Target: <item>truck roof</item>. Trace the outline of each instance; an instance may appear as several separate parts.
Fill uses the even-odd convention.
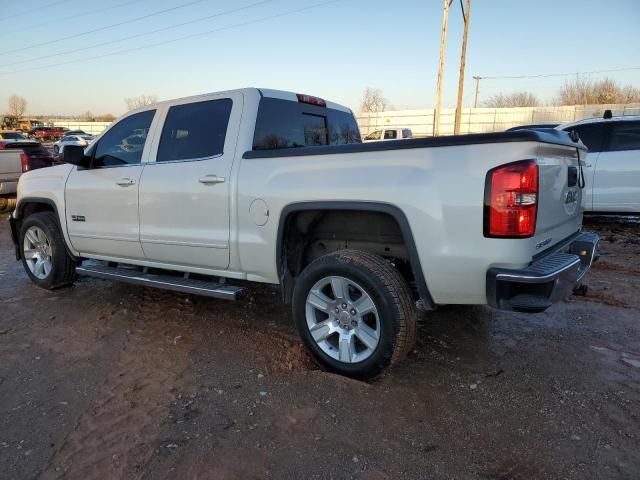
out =
[[[631,121],[640,121],[640,115],[625,115],[623,116],[615,116],[606,119],[601,117],[597,117],[584,119],[559,125],[555,129],[563,130],[570,127],[587,124],[600,123],[610,122]]]
[[[179,101],[192,99],[213,94],[238,93],[256,93],[261,97],[274,98],[296,102],[299,102],[297,95],[302,92],[295,93],[290,91],[286,91],[274,89],[262,88],[248,87],[244,88],[206,93],[185,97],[181,97],[157,102],[152,105],[161,105],[167,103],[174,103]],[[331,101],[322,98],[326,103],[327,108],[343,111],[349,113],[353,113],[351,109],[347,107]],[[131,112],[148,109],[149,105],[129,111]]]

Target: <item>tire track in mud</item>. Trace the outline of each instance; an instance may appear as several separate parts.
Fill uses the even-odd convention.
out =
[[[54,454],[41,478],[46,479],[87,479],[140,478],[143,474],[143,469],[153,454],[153,442],[157,437],[174,397],[175,386],[180,375],[187,365],[189,354],[200,339],[200,333],[194,330],[193,320],[194,312],[190,297],[170,292],[143,288],[139,310],[132,323],[122,350],[111,372],[99,389],[91,407],[81,415],[75,429],[68,435],[58,451]]]

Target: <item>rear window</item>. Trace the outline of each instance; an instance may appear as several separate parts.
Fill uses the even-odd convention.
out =
[[[395,130],[386,130],[384,133],[384,139],[396,139],[397,137],[397,131]]]
[[[263,98],[260,103],[254,136],[253,150],[262,150],[311,146],[361,143],[361,138],[355,119],[351,113],[329,108],[286,100],[271,98]]]
[[[640,122],[630,122],[626,121],[612,124],[608,151],[640,150]]]

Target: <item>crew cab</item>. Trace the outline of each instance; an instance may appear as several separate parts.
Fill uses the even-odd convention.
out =
[[[52,166],[54,163],[54,158],[40,143],[26,140],[13,139],[11,140],[0,140],[0,213],[5,213],[13,210],[16,203],[17,189],[18,179],[23,173],[40,168]]]
[[[603,117],[586,119],[561,125],[555,128],[564,131],[576,131],[589,150],[584,171],[586,183],[585,194],[585,211],[597,213],[636,214],[640,213],[640,116],[612,116],[608,109]]]
[[[239,298],[250,281],[278,285],[304,343],[320,366],[354,378],[370,378],[405,357],[415,341],[417,312],[448,304],[488,304],[500,309],[539,313],[580,286],[597,253],[598,236],[582,231],[582,195],[578,155],[587,153],[583,144],[566,133],[526,131],[363,143],[352,110],[318,97],[266,89],[248,88],[167,101],[133,110],[117,120],[88,147],[66,146],[64,165],[27,173],[19,179],[17,207],[10,219],[16,254],[31,281],[48,290],[73,284],[78,274],[227,299]]]

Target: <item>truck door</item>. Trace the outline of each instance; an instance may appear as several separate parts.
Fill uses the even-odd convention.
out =
[[[589,149],[588,154],[581,159],[584,164],[585,187],[583,191],[585,211],[590,212],[594,210],[593,198],[595,175],[599,157],[601,153],[604,142],[605,133],[607,128],[606,124],[602,122],[597,122],[593,123],[588,123],[572,127],[567,127],[567,131],[575,130],[578,133],[581,140]]]
[[[143,173],[140,186],[140,236],[143,249],[148,260],[169,265],[197,267],[208,269],[225,269],[229,266],[230,250],[230,179],[243,104],[243,96],[239,93],[212,95],[169,106],[162,128],[158,130],[154,143],[157,147]]]
[[[594,182],[593,193],[594,210],[605,212],[640,212],[640,121],[620,121],[608,124],[608,135],[606,136],[603,150],[598,157]]]
[[[73,247],[82,254],[129,259],[144,259],[139,239],[138,188],[144,163],[148,150],[147,139],[156,111],[155,109],[132,114],[122,119],[110,128],[87,153],[93,158],[89,168],[74,168],[68,178],[65,188],[67,228]]]

